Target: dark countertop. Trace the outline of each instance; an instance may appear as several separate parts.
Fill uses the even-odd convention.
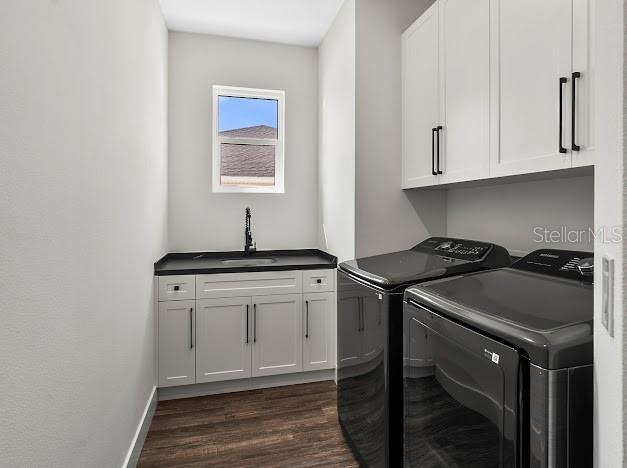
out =
[[[298,270],[321,269],[335,269],[337,265],[337,258],[323,251],[316,249],[305,249],[301,250],[278,250],[258,251],[247,258],[242,251],[224,252],[202,252],[180,253],[168,253],[154,264],[154,272],[156,276],[225,273]],[[243,259],[270,258],[277,259],[274,263],[267,265],[245,266],[234,266],[224,265],[221,261],[232,259]]]

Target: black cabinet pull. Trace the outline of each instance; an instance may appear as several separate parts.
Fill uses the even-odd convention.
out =
[[[248,345],[249,341],[249,304],[246,304],[246,342]]]
[[[256,343],[256,304],[253,304],[253,342]]]
[[[436,176],[437,174],[435,167],[435,134],[438,130],[436,128],[432,128],[432,175]]]
[[[567,82],[567,77],[560,77],[559,80],[559,132],[558,130],[559,138],[559,153],[566,153],[567,149],[563,145],[563,87]]]
[[[191,308],[189,309],[190,315],[190,349],[193,349],[194,344],[193,343],[193,308]]]
[[[572,100],[571,104],[572,108],[572,117],[571,121],[572,137],[572,151],[580,151],[581,147],[576,144],[576,82],[581,76],[581,72],[572,72]]]
[[[306,307],[306,329],[305,338],[308,339],[309,337],[309,331],[308,333],[309,327],[309,301],[305,301]]]
[[[180,287],[179,285],[175,285],[173,288],[174,291],[179,291]]]
[[[440,132],[443,128],[442,126],[438,126],[437,128],[436,126],[437,138],[436,137],[437,145],[437,174],[443,174],[440,167]]]

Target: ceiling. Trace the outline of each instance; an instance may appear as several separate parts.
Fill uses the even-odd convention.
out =
[[[344,0],[160,0],[162,10],[169,30],[200,33],[308,46],[317,46],[328,30]]]

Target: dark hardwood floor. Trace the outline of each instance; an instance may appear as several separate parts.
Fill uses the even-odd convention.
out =
[[[323,382],[202,397],[159,402],[138,464],[140,468],[157,467],[216,467],[249,468],[272,467],[359,467],[343,438],[337,419],[335,382]]]

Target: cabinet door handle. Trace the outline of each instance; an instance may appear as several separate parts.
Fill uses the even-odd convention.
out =
[[[305,338],[308,339],[309,337],[309,301],[305,301],[306,307],[306,329]]]
[[[432,175],[436,176],[437,174],[435,167],[435,135],[437,131],[437,129],[436,128],[432,128]]]
[[[253,342],[256,343],[256,321],[257,323],[256,316],[256,304],[253,304]]]
[[[581,72],[572,72],[572,100],[571,104],[572,108],[571,124],[572,136],[572,151],[580,151],[581,147],[576,144],[576,82],[581,76]]]
[[[558,132],[559,136],[559,153],[566,153],[567,149],[563,145],[563,88],[567,81],[567,77],[560,77],[559,80],[559,130]]]
[[[440,131],[444,129],[443,128],[442,126],[437,126],[436,129],[437,134],[436,135],[436,143],[437,149],[436,147],[437,155],[437,174],[443,174],[440,167]]]
[[[189,309],[190,315],[190,349],[193,349],[194,344],[193,335],[193,308],[191,308]]]
[[[249,342],[249,304],[246,304],[246,344],[250,343]]]

